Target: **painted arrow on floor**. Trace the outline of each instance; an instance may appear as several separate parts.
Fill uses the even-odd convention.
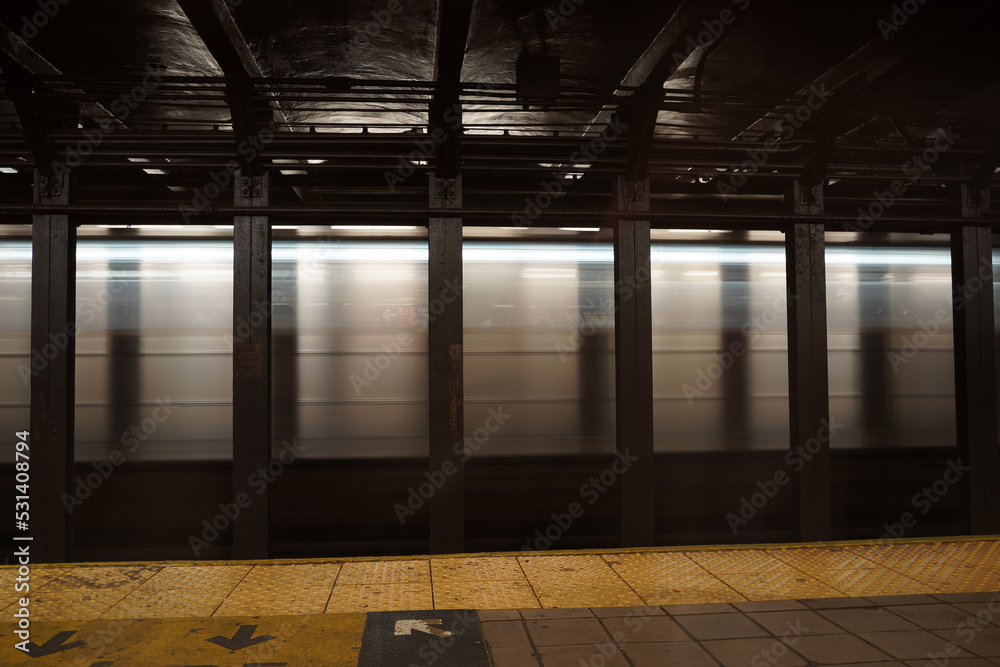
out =
[[[441,625],[442,619],[419,619],[409,620],[395,620],[394,631],[394,635],[399,636],[408,636],[414,631],[422,632],[440,637],[445,637],[450,636],[452,632],[439,628],[433,627],[431,625]]]
[[[275,637],[268,635],[264,635],[254,638],[253,636],[258,626],[256,625],[241,625],[232,638],[224,637],[220,635],[206,640],[225,648],[234,651],[250,647],[256,644],[275,639]]]
[[[75,648],[87,644],[83,641],[78,641],[67,644],[63,643],[77,632],[75,631],[61,631],[53,637],[40,646],[32,642],[27,643],[28,655],[32,658],[39,658]]]

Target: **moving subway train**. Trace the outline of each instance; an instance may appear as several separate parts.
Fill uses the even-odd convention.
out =
[[[88,557],[189,557],[187,538],[230,492],[232,447],[232,245],[226,240],[82,240],[78,243],[76,486],[66,503],[74,513],[75,549]],[[425,241],[275,240],[273,258],[273,450],[276,457],[294,442],[295,457],[273,485],[275,555],[417,551],[427,538],[426,507],[401,523],[392,508],[406,499],[426,468],[427,433],[427,249]],[[464,250],[466,445],[471,447],[467,504],[469,548],[520,548],[585,489],[595,496],[592,509],[562,539],[561,547],[613,545],[617,498],[587,485],[614,454],[614,293],[612,248],[609,243],[468,241]],[[789,540],[790,490],[734,526],[730,516],[783,464],[788,439],[785,268],[783,245],[655,242],[652,248],[654,396],[658,542]],[[877,537],[882,525],[907,509],[912,495],[942,472],[956,453],[949,254],[947,247],[866,247],[851,245],[827,249],[831,438],[838,537]],[[31,241],[0,239],[0,429],[11,434],[28,424],[28,382],[49,351],[30,349]],[[957,523],[957,492],[935,504],[913,534],[949,530]],[[198,557],[225,555],[225,535]]]

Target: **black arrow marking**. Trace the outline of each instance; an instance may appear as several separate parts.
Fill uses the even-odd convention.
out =
[[[264,635],[254,638],[253,637],[258,625],[241,625],[232,638],[224,637],[220,635],[206,640],[229,650],[234,651],[250,647],[256,644],[275,639],[275,637],[268,635]]]
[[[28,655],[32,658],[38,658],[68,650],[85,645],[85,641],[77,641],[67,644],[63,643],[77,632],[75,631],[61,631],[53,637],[40,646],[32,642],[27,643]]]

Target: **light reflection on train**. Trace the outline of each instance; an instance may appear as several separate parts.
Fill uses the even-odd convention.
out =
[[[80,241],[78,247],[77,459],[102,459],[131,432],[142,442],[128,457],[138,460],[225,460],[232,454],[232,247],[225,241]],[[435,305],[427,302],[426,243],[275,241],[272,302],[274,316],[273,383],[275,445],[293,437],[306,446],[305,458],[419,458],[427,455],[426,321]],[[614,450],[614,291],[611,248],[609,244],[469,242],[464,250],[466,426],[473,432],[498,405],[513,416],[480,452],[482,456],[573,455]],[[782,449],[788,447],[785,260],[781,245],[654,244],[652,251],[655,441],[656,452]],[[946,248],[829,247],[827,251],[830,393],[831,413],[842,426],[832,442],[835,448],[953,445],[955,441],[950,315],[949,254]],[[21,430],[28,420],[30,242],[0,241],[0,430]],[[159,400],[179,406],[169,420],[152,420]]]

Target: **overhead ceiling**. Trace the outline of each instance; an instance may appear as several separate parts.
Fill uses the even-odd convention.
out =
[[[529,222],[540,227],[576,220],[604,223],[617,209],[616,178],[649,182],[651,217],[656,225],[771,227],[788,212],[789,189],[822,184],[825,220],[832,226],[851,219],[899,181],[901,191],[876,225],[939,229],[957,222],[959,188],[997,193],[1000,144],[1000,56],[996,42],[1000,2],[848,0],[829,3],[758,0],[615,2],[608,0],[392,0],[307,2],[166,0],[7,0],[0,12],[0,57],[4,86],[0,109],[0,222],[30,222],[34,171],[70,163],[76,183],[74,211],[89,217],[115,215],[171,221],[235,160],[244,168],[273,174],[272,217],[390,223],[427,217],[429,175],[464,178],[461,215],[467,224],[501,225],[543,203]],[[516,62],[522,53],[559,57],[560,84],[556,98],[518,99]],[[224,188],[199,209],[194,221],[232,214],[232,188]],[[444,122],[443,109],[462,108],[461,124]],[[985,205],[977,205],[965,214],[998,221]],[[247,140],[262,149],[248,157]]]

